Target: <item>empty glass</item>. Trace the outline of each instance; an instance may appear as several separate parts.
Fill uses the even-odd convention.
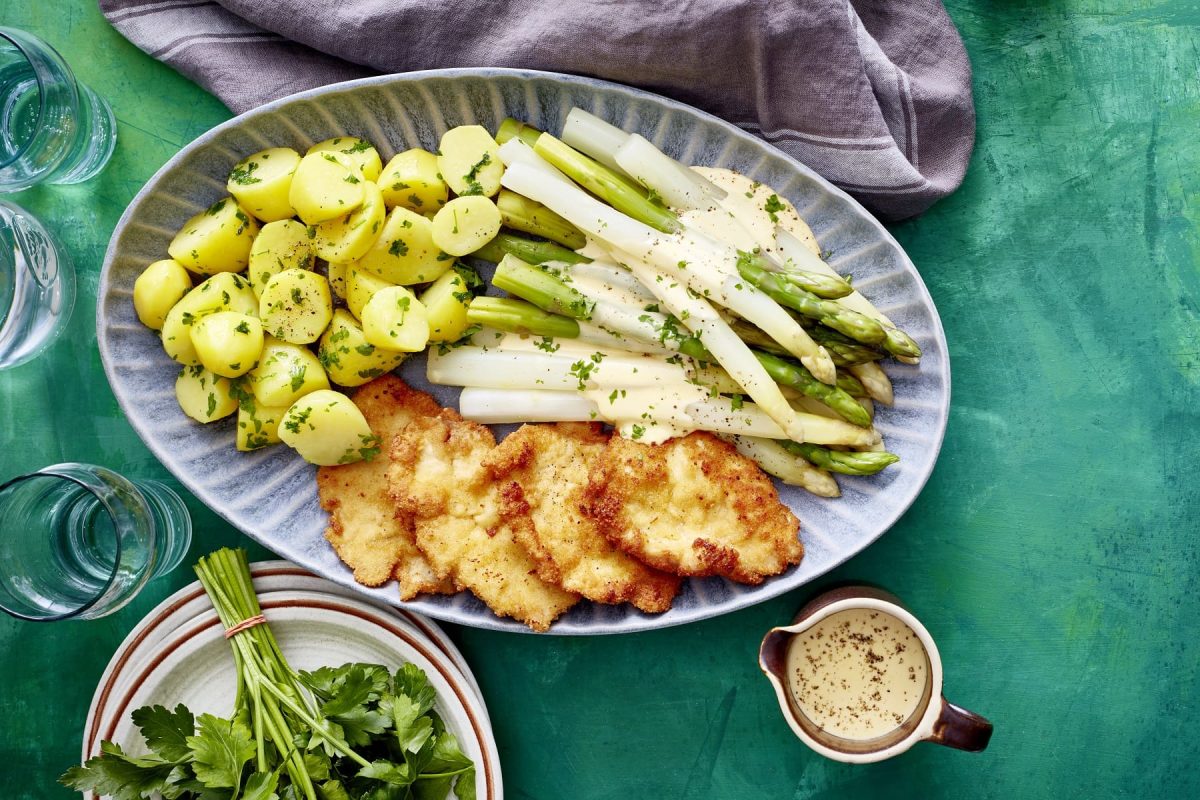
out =
[[[89,619],[107,615],[126,605],[149,580],[169,572],[180,563],[191,542],[191,519],[183,503],[171,489],[154,481],[132,482],[107,468],[67,462],[12,479],[0,487],[0,609],[23,620],[50,621],[70,618]]]
[[[0,27],[0,192],[18,191],[44,181],[55,183],[77,183],[91,178],[101,170],[111,156],[116,140],[115,120],[109,105],[90,88],[78,82],[64,59],[47,43],[28,33],[16,29]]]
[[[30,360],[49,345],[65,325],[73,306],[75,286],[74,273],[69,260],[50,234],[36,219],[16,205],[0,200],[0,370]]]

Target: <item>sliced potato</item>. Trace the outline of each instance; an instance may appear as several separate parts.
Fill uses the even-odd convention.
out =
[[[263,328],[259,318],[234,311],[221,311],[201,317],[191,326],[190,333],[193,345],[201,364],[208,370],[223,377],[236,378],[247,373],[256,366],[264,344]]]
[[[396,207],[390,213],[379,236],[367,252],[357,261],[356,266],[394,284],[412,284],[432,281],[439,277],[453,264],[453,257],[444,253],[434,244],[431,221],[422,216],[403,207]]]
[[[258,225],[230,196],[221,199],[186,223],[168,246],[168,254],[177,262],[191,271],[206,275],[222,272],[239,272],[247,266],[250,249],[259,229]]]
[[[411,291],[400,285],[381,289],[372,296],[363,309],[361,320],[365,338],[370,344],[387,349],[408,352],[419,352],[428,344],[430,332],[426,308]]]
[[[434,244],[442,251],[454,256],[462,256],[476,251],[494,238],[499,231],[502,223],[500,212],[495,203],[487,197],[475,196],[466,196],[452,199],[436,214],[432,222],[432,236]]]
[[[357,320],[346,309],[336,309],[329,327],[321,338],[318,357],[333,383],[348,387],[358,386],[397,368],[409,354],[376,347],[367,341]]]
[[[411,149],[395,156],[384,168],[377,182],[383,194],[384,201],[388,208],[401,206],[422,214],[435,212],[446,203],[449,195],[449,188],[439,173],[437,156],[422,149]]]
[[[448,186],[458,195],[480,195],[491,197],[499,191],[504,168],[496,141],[483,127],[476,125],[466,125],[450,129],[442,136],[439,147],[438,168]]]
[[[361,320],[363,309],[367,303],[376,292],[395,285],[355,266],[351,265],[346,267],[346,304],[353,315]]]
[[[272,276],[287,269],[313,269],[314,259],[310,230],[316,231],[291,218],[265,224],[255,239],[250,253],[247,278],[257,295]]]
[[[267,336],[258,366],[250,374],[251,388],[256,401],[265,406],[289,406],[304,395],[317,390],[329,388],[328,377],[316,356],[307,348]]]
[[[349,267],[346,263],[329,262],[327,266],[327,276],[332,294],[337,299],[345,302],[347,297],[347,274]]]
[[[259,312],[264,329],[276,338],[296,344],[304,344],[316,341],[327,326],[332,316],[332,300],[327,279],[316,273],[299,269],[289,269],[272,276],[260,293]]]
[[[186,269],[175,261],[168,259],[151,263],[136,279],[133,291],[133,300],[136,312],[141,322],[148,327],[155,330],[161,330],[168,312],[192,287],[192,281]]]
[[[355,164],[345,155],[333,152],[321,151],[304,155],[293,176],[289,194],[289,201],[302,221],[309,225],[313,225],[343,216],[357,208],[364,201],[363,177]]]
[[[289,201],[289,193],[293,175],[300,161],[300,155],[292,148],[280,147],[267,149],[247,157],[235,165],[227,181],[226,189],[247,212],[259,220],[269,222],[286,219],[294,216],[295,211]]]
[[[329,139],[313,145],[308,149],[307,154],[318,152],[337,152],[347,157],[359,170],[368,181],[376,181],[381,171],[381,160],[377,150],[371,143],[359,137],[343,136]]]
[[[247,452],[257,450],[281,441],[278,434],[279,425],[288,407],[284,406],[273,407],[257,403],[253,394],[240,398],[237,419],[236,448],[240,451]]]
[[[258,301],[248,282],[241,276],[224,271],[209,278],[188,292],[168,313],[164,321],[161,334],[164,349],[173,360],[186,365],[198,365],[200,361],[192,342],[190,332],[192,325],[203,316],[221,311],[233,311],[256,316],[258,309]]]
[[[233,383],[230,379],[214,374],[200,365],[184,366],[177,379],[175,388],[177,400],[181,408],[187,416],[201,423],[206,423],[218,420],[233,414],[238,409],[238,403],[234,396]]]
[[[314,250],[319,257],[331,262],[347,262],[356,260],[366,253],[379,235],[385,216],[385,209],[380,189],[373,183],[364,181],[364,200],[359,208],[341,217],[315,225]]]
[[[449,342],[458,340],[470,325],[467,316],[467,309],[472,296],[466,283],[456,270],[449,270],[420,295],[420,300],[426,309],[431,342]]]
[[[381,450],[381,440],[374,435],[362,413],[346,395],[330,390],[321,390],[307,395],[288,409],[278,430],[281,440],[293,448],[310,463],[326,466],[350,463],[375,457]]]

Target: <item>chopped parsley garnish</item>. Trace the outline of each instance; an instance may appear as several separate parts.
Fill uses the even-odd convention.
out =
[[[642,438],[645,432],[646,428],[642,425],[634,424],[631,429],[631,439],[636,440]]]
[[[778,220],[778,212],[786,210],[786,206],[776,194],[772,194],[767,199],[763,207],[764,211],[769,215],[772,222],[777,224]]]
[[[253,172],[259,168],[260,164],[255,161],[249,161],[238,165],[231,173],[229,177],[229,181],[242,186],[260,183],[261,179],[252,176]]]
[[[578,380],[578,389],[582,391],[587,388],[587,382],[596,365],[596,362],[586,361],[581,360],[572,364],[568,372]]]
[[[393,241],[388,250],[389,254],[397,257],[401,257],[407,255],[409,249],[407,244],[403,240],[397,239]]]
[[[459,194],[464,196],[469,195],[484,195],[483,189],[477,178],[479,171],[492,162],[490,154],[485,152],[480,160],[473,165],[463,178],[467,188]]]
[[[536,347],[539,349],[549,353],[554,353],[560,349],[560,345],[554,341],[551,337],[542,337],[540,342],[536,343]]]
[[[298,391],[305,383],[306,365],[300,365],[297,370],[295,367],[291,372],[291,380],[290,385],[293,392]]]
[[[355,144],[350,147],[339,151],[345,154],[352,154],[365,151],[371,149],[372,145],[368,142],[364,140],[358,140]]]

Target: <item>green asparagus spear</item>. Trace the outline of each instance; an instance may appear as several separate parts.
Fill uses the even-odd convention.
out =
[[[775,382],[781,385],[790,387],[827,405],[845,420],[861,427],[870,427],[871,417],[864,407],[843,389],[820,382],[803,366],[764,352],[755,351],[755,356]]]
[[[868,396],[866,389],[860,380],[852,374],[844,370],[837,370],[836,386],[843,391],[852,397],[859,398]]]
[[[737,265],[742,277],[779,303],[842,333],[858,342],[873,345],[880,345],[887,339],[886,331],[878,322],[858,312],[849,309],[831,300],[825,300],[791,283],[778,274],[769,272],[754,263],[752,259],[740,258]]]
[[[487,244],[471,255],[498,264],[506,254],[511,254],[528,263],[539,264],[554,261],[569,263],[586,263],[592,260],[552,242],[536,241],[505,233],[500,233]]]
[[[884,359],[887,354],[883,351],[862,344],[836,331],[804,317],[801,322],[814,340],[828,351],[835,364],[839,368]]]
[[[680,230],[680,224],[674,214],[649,200],[645,189],[607,167],[579,152],[547,133],[543,133],[537,140],[534,149],[536,153],[583,187],[626,215],[660,231],[667,233],[674,233]]]
[[[890,465],[899,461],[899,457],[891,453],[879,451],[845,451],[835,450],[808,443],[800,443],[789,441],[780,441],[781,445],[790,452],[802,457],[814,465],[840,474],[866,476],[875,474]]]
[[[544,311],[529,303],[511,298],[500,298],[483,296],[474,298],[469,305],[467,312],[468,320],[473,324],[485,325],[502,331],[547,337],[578,338],[580,330],[578,323],[573,319]]]
[[[514,137],[520,139],[530,147],[534,145],[541,131],[527,124],[510,117],[504,119],[498,129],[495,138],[498,144],[503,144]]]
[[[883,345],[886,350],[893,355],[914,358],[920,358],[922,352],[920,347],[907,333],[895,328],[885,327],[887,337]]]
[[[551,240],[573,250],[584,247],[587,239],[574,225],[540,204],[502,188],[496,199],[496,204],[500,212],[502,223],[507,227]]]
[[[746,259],[752,264],[768,271],[779,274],[795,285],[822,298],[829,299],[837,299],[851,294],[854,290],[851,284],[839,276],[799,269],[790,262],[782,263],[756,250],[751,252],[739,251],[739,259]]]
[[[770,377],[779,385],[791,388],[828,406],[845,420],[861,427],[868,427],[872,424],[870,415],[865,408],[843,389],[820,382],[802,365],[754,348],[750,350]],[[697,338],[691,337],[680,342],[679,352],[699,361],[714,361]]]
[[[548,312],[583,320],[590,319],[594,303],[553,275],[540,268],[524,262],[512,255],[506,255],[498,264],[492,279],[493,285],[523,299]]]

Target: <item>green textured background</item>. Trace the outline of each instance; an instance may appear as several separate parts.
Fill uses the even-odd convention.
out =
[[[1196,479],[1200,350],[1197,208],[1200,107],[1200,8],[1194,1],[947,2],[974,62],[979,134],[972,166],[962,189],[919,219],[892,228],[919,267],[941,312],[952,353],[954,398],[949,429],[937,469],[915,506],[886,537],[829,577],[875,580],[903,597],[939,641],[950,699],[993,718],[997,730],[990,750],[976,756],[923,744],[887,763],[857,768],[827,761],[806,750],[786,728],[754,658],[763,631],[789,618],[805,590],[714,621],[633,636],[583,639],[505,635],[448,626],[475,669],[491,709],[510,798],[711,798],[1200,796],[1193,717],[1200,697],[1196,539],[1200,508]],[[80,300],[68,332],[43,359],[0,375],[0,478],[66,459],[97,462],[136,476],[168,477],[125,422],[108,388],[94,344],[94,296],[103,250],[126,203],[158,167],[187,142],[229,115],[216,100],[122,40],[87,0],[17,0],[0,8],[0,21],[46,37],[113,104],[121,142],[107,172],[83,187],[34,189],[13,198],[54,227],[77,264]],[[110,619],[42,626],[0,619],[0,797],[67,797],[53,779],[78,757],[82,724],[93,688],[115,646],[140,617],[190,576],[180,570]],[[246,540],[189,497],[198,533],[194,554]]]

